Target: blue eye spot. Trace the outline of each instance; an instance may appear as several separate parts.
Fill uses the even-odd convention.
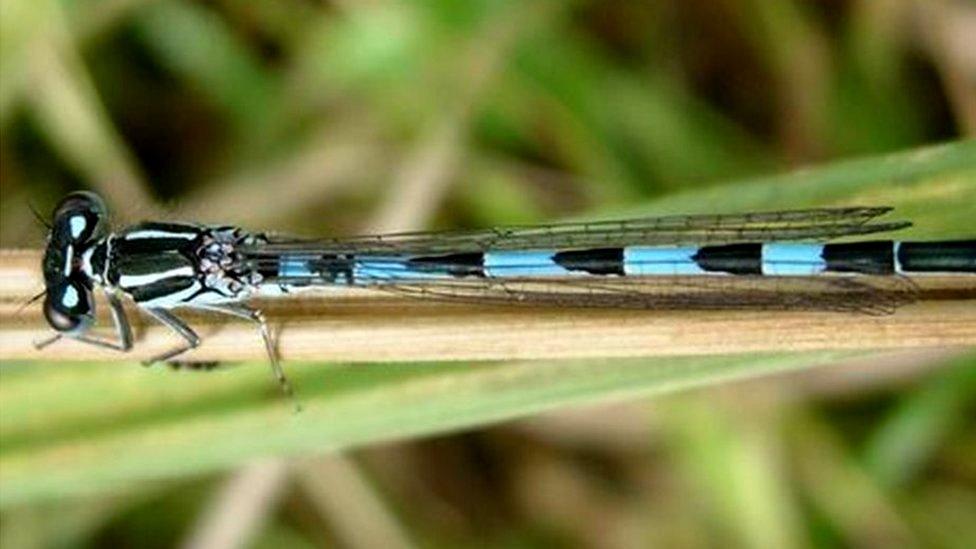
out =
[[[72,308],[78,305],[80,300],[80,297],[77,289],[72,286],[67,286],[63,294],[61,299],[62,305],[68,308]]]
[[[80,215],[76,215],[71,217],[69,221],[71,236],[76,239],[81,235],[86,228],[88,223],[84,216]]]

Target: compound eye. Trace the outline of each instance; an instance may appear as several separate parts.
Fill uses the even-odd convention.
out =
[[[78,191],[66,196],[54,210],[54,224],[71,243],[84,243],[103,234],[104,230],[104,220],[107,215],[107,209],[102,199],[96,194],[85,191]]]
[[[90,290],[78,283],[68,282],[49,291],[44,304],[44,314],[51,327],[60,333],[81,331],[91,324],[94,315]]]

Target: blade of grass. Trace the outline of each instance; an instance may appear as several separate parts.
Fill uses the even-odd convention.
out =
[[[7,364],[0,372],[0,440],[0,507],[37,500],[122,487],[136,481],[158,480],[230,467],[258,457],[352,448],[381,441],[409,438],[497,422],[563,406],[632,398],[830,362],[847,354],[823,353],[763,356],[541,363],[481,364],[442,364],[411,368],[391,363],[329,369],[313,363],[289,366],[305,410],[299,415],[269,387],[265,364],[208,374],[183,374],[103,363]]]
[[[839,533],[844,543],[850,546],[888,546],[911,547],[918,546],[915,534],[906,524],[890,494],[883,490],[865,468],[846,447],[843,441],[817,416],[795,417],[793,430],[789,434],[796,451],[795,459],[799,470],[799,483],[812,504],[831,524]]]
[[[278,83],[228,25],[207,6],[180,1],[157,2],[137,12],[136,27],[146,43],[156,54],[161,63],[202,93],[224,113],[243,145],[243,157],[265,149],[269,139],[274,137],[273,121],[284,106],[274,99]]]
[[[127,212],[156,212],[148,192],[148,186],[135,161],[133,155],[112,123],[63,19],[63,15],[56,3],[51,3],[45,28],[49,31],[32,45],[27,86],[28,99],[32,112],[43,132],[57,150],[91,187],[100,191],[123,218]]]
[[[674,403],[666,411],[675,415],[666,423],[677,432],[679,469],[686,469],[686,475],[695,488],[689,496],[705,503],[723,530],[742,547],[800,547],[802,538],[799,526],[800,511],[785,486],[788,468],[777,432],[781,430],[773,402],[759,391],[748,404],[728,402],[724,406],[712,400],[696,399]]]
[[[879,427],[868,442],[865,454],[868,468],[883,486],[902,486],[919,470],[948,434],[960,427],[966,415],[964,410],[971,409],[976,402],[976,356],[970,355],[955,361],[949,369],[942,374],[934,377],[918,390],[907,394],[893,413]]]
[[[976,195],[976,139],[921,148],[906,152],[852,159],[778,175],[744,179],[728,185],[669,195],[653,202],[652,213],[713,213],[718,210],[736,211],[858,204],[887,205],[895,208],[894,216],[913,221],[914,227],[898,233],[899,238],[938,238],[953,234],[962,237],[972,234],[972,220],[976,218],[976,202],[970,199]],[[628,210],[617,214],[630,215],[646,212],[644,208]]]

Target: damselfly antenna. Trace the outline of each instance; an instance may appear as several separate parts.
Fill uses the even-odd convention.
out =
[[[50,222],[42,216],[31,202],[28,202],[28,207],[37,221],[42,225],[49,231],[51,230],[52,226]]]
[[[29,299],[25,302],[17,309],[15,314],[19,316],[25,309],[37,301],[44,297],[45,297],[47,290],[45,289],[40,292]]]

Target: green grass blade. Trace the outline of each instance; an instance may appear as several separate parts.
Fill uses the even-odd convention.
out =
[[[298,414],[269,387],[265,365],[258,364],[211,373],[174,373],[161,369],[148,372],[133,365],[76,363],[41,366],[34,364],[6,365],[0,380],[0,399],[3,403],[0,460],[0,506],[120,486],[130,481],[161,479],[218,470],[261,456],[345,449],[371,443],[415,437],[498,422],[564,406],[625,399],[828,363],[850,352],[789,355],[498,364],[360,365],[338,368],[309,364],[290,367],[305,410]]]

